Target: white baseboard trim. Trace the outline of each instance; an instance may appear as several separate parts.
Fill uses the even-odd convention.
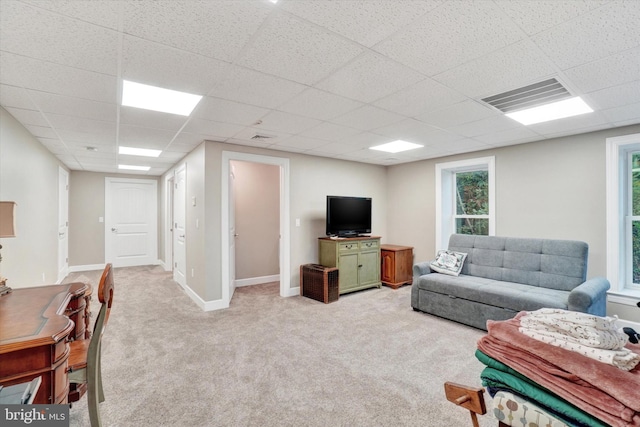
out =
[[[280,274],[274,275],[257,277],[242,279],[235,279],[235,287],[240,287],[273,282],[280,282]]]
[[[91,271],[100,270],[104,270],[106,264],[95,264],[91,265],[86,265],[70,266],[69,269],[69,273],[78,272]]]
[[[299,286],[297,287],[288,289],[286,292],[285,297],[300,296],[300,288]]]
[[[617,327],[630,327],[637,331],[640,331],[640,323],[636,322],[634,322],[622,319],[618,319],[616,322]]]
[[[213,311],[228,308],[229,304],[224,302],[221,298],[220,300],[206,301],[204,300],[187,285],[183,286],[178,284],[183,290],[188,297],[199,307],[204,311]]]

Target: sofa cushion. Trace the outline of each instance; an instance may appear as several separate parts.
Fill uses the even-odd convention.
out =
[[[586,277],[588,252],[588,246],[585,242],[562,240],[466,235],[454,235],[450,237],[449,250],[468,254],[462,270],[460,274],[548,288],[563,291],[569,291],[585,281]]]
[[[454,276],[458,276],[463,266],[467,254],[448,250],[439,250],[435,259],[431,262],[430,267],[433,270],[437,272]]]
[[[516,311],[533,311],[544,307],[553,308],[567,309],[569,291],[558,290],[522,284],[521,283],[500,281],[486,278],[466,275],[461,275],[454,277],[438,273],[432,273],[418,277],[417,282],[418,289],[425,290],[494,306],[507,308]]]

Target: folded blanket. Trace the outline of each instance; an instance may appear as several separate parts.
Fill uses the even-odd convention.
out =
[[[515,318],[505,321],[487,321],[488,334],[478,340],[478,348],[484,353],[512,368],[529,379],[588,413],[615,427],[640,426],[640,365],[629,371],[624,371],[610,365],[604,364],[574,352],[538,341],[519,332],[520,319],[526,312],[521,312]],[[640,346],[628,343],[626,347],[635,353],[640,355]]]
[[[623,370],[628,371],[634,368],[640,361],[640,354],[637,354],[626,348],[622,347],[611,349],[605,349],[581,344],[568,337],[559,334],[520,327],[520,332],[530,337],[540,341],[572,351],[576,352],[593,359],[616,367]]]
[[[562,417],[557,416],[534,404],[529,400],[507,390],[498,390],[493,397],[493,413],[496,418],[501,421],[504,425],[514,427],[530,427],[534,426],[555,427],[589,427],[583,424],[570,422],[565,421]]]
[[[532,402],[544,408],[553,408],[553,412],[561,415],[563,420],[572,425],[592,427],[609,427],[607,424],[588,414],[533,383],[523,380],[506,372],[488,367],[481,372],[482,385],[488,388],[492,397],[496,390],[508,390],[519,395]]]
[[[618,350],[624,347],[628,341],[628,336],[621,331],[616,325],[617,317],[601,317],[589,314],[558,309],[544,309],[528,312],[520,318],[521,332],[529,331],[528,335],[535,333],[545,337],[544,341],[549,343],[552,339],[561,342],[565,341],[591,347],[612,350]]]

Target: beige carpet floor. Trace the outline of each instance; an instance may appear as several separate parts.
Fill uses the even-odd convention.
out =
[[[409,285],[396,290],[384,287],[341,296],[337,302],[325,304],[303,297],[280,298],[277,283],[238,288],[228,309],[203,313],[160,266],[115,268],[115,293],[113,306],[103,343],[103,373],[106,401],[101,404],[103,426],[435,426],[472,426],[469,413],[444,399],[443,382],[448,381],[479,387],[482,364],[473,357],[477,341],[485,332],[411,310]],[[71,407],[71,426],[89,426],[86,397]],[[96,286],[101,271],[71,274],[64,282],[87,281]],[[481,427],[496,426],[497,422],[488,414],[480,419]],[[98,303],[94,298],[93,309],[97,311]]]

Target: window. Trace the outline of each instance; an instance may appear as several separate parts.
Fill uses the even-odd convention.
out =
[[[436,250],[448,247],[449,235],[456,233],[466,234],[495,235],[494,168],[495,160],[493,156],[483,158],[436,164]]]
[[[611,283],[611,294],[609,301],[635,305],[636,300],[640,294],[640,134],[633,134],[624,136],[607,139],[607,277]]]

